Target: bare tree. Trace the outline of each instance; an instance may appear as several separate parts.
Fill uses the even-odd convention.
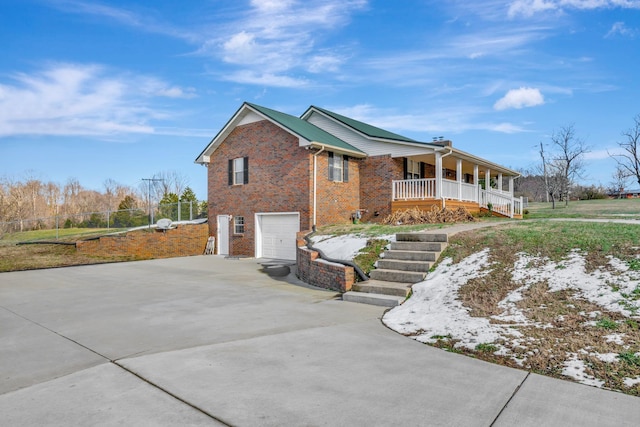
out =
[[[551,137],[551,144],[554,150],[553,160],[551,164],[552,167],[561,180],[560,197],[564,197],[565,201],[565,205],[568,205],[569,197],[569,191],[571,184],[575,178],[582,177],[584,170],[584,155],[589,152],[589,148],[585,145],[584,141],[576,136],[574,126],[568,125],[561,128],[553,133]]]
[[[173,193],[180,196],[188,185],[188,180],[182,173],[175,171],[162,171],[154,174],[153,178],[158,181],[153,181],[152,187],[155,192],[156,199],[159,200],[165,195],[169,193]]]
[[[627,177],[634,177],[639,185],[640,183],[640,113],[634,117],[634,125],[626,131],[622,132],[622,136],[627,139],[618,143],[618,145],[622,150],[621,154],[609,154],[617,163],[620,168],[624,171]]]
[[[611,183],[611,193],[618,193],[618,198],[622,198],[622,193],[626,186],[627,182],[629,178],[628,172],[618,164],[612,176],[613,180]]]

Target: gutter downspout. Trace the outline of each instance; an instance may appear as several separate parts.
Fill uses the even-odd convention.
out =
[[[320,150],[313,154],[313,208],[312,229],[315,233],[316,227],[316,219],[317,197],[317,156],[325,150],[325,148],[322,144]]]

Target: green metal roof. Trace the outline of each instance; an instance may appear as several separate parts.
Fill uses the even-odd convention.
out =
[[[334,148],[341,149],[366,155],[366,153],[312,124],[297,117],[251,103],[246,102],[247,105],[296,134],[311,142],[318,142]]]
[[[310,107],[313,108],[358,131],[370,137],[375,138],[386,139],[418,143],[420,142],[404,136],[390,132],[385,130],[359,121],[315,106]]]

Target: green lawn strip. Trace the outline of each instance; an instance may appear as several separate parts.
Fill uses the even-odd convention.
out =
[[[57,240],[68,241],[83,239],[122,231],[127,229],[115,228],[61,228],[56,231],[55,229],[41,230],[36,230],[4,234],[0,240],[0,244],[14,244],[20,242],[49,241],[53,241]]]

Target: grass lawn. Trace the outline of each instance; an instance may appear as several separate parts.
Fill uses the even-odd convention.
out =
[[[527,209],[529,213],[525,216],[529,219],[542,218],[584,218],[617,219],[640,219],[640,198],[636,199],[609,199],[577,201],[570,201],[567,207],[563,202],[556,202],[556,208],[552,209],[552,203],[530,203]]]
[[[106,234],[106,233],[120,231],[116,229],[72,229],[59,229],[56,237],[56,230],[39,230],[4,234],[0,238],[0,272],[14,271],[56,267],[125,261],[131,260],[131,257],[92,257],[78,254],[74,245],[44,244],[19,244],[17,243],[46,241],[73,242],[78,240]]]

